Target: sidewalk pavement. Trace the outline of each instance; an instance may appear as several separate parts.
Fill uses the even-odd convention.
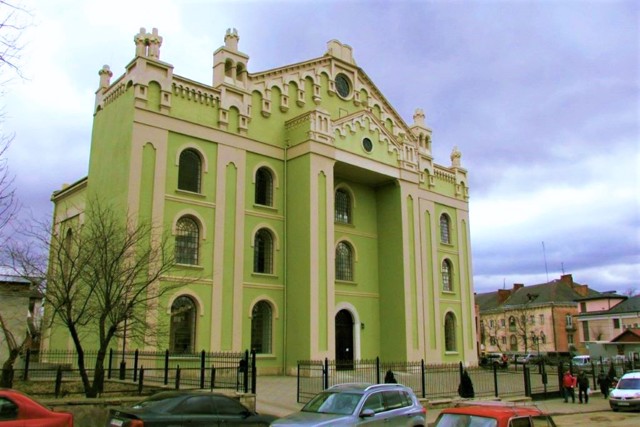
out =
[[[256,400],[256,410],[260,413],[283,416],[299,411],[304,404],[297,403],[297,378],[292,376],[260,376],[257,381]],[[607,399],[603,398],[601,393],[592,392],[588,404],[580,404],[576,395],[576,403],[566,402],[561,398],[532,402],[545,413],[552,415],[559,415],[605,411],[611,410]],[[429,424],[433,423],[443,407],[433,408],[427,405],[427,420]],[[531,404],[531,402],[514,402],[515,405]]]

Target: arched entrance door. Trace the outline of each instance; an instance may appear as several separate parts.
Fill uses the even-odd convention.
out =
[[[353,332],[354,322],[353,317],[349,311],[343,309],[338,312],[335,319],[335,338],[336,360],[336,369],[340,370],[353,369],[354,353],[354,341]]]

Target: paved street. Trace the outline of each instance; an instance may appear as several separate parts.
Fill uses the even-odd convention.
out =
[[[614,412],[610,410],[608,400],[595,393],[591,396],[589,404],[585,405],[577,403],[565,403],[559,398],[535,402],[535,405],[545,412],[553,415],[553,419],[559,427],[577,426],[584,427],[606,427],[610,426],[623,427],[637,427],[640,423],[640,412]],[[296,377],[268,376],[261,376],[258,382],[256,405],[258,411],[279,416],[283,416],[299,410],[303,406],[296,402],[297,384]],[[433,423],[441,411],[437,408],[429,408],[427,414],[428,423]]]

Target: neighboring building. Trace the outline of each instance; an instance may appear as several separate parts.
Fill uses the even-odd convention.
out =
[[[621,336],[626,329],[640,329],[640,295],[628,298],[614,293],[604,293],[601,297],[579,299],[580,311],[576,318],[580,325],[581,337],[586,349],[594,356],[610,356],[626,354],[623,347],[613,339]]]
[[[317,58],[256,73],[248,72],[249,56],[239,51],[237,31],[226,31],[225,44],[213,53],[213,86],[175,75],[173,66],[160,60],[161,36],[143,30],[135,37],[136,54],[123,75],[112,82],[109,67],[102,67],[96,99],[88,177],[53,194],[55,223],[82,217],[88,199],[96,196],[162,225],[174,236],[177,262],[173,277],[196,276],[198,280],[162,299],[149,318],[171,317],[169,336],[158,336],[159,348],[174,351],[238,351],[255,348],[261,373],[294,372],[298,360],[344,359],[425,360],[431,363],[461,362],[477,363],[471,259],[467,173],[460,163],[461,152],[454,148],[448,168],[433,163],[431,132],[420,109],[408,125],[355,61],[350,46],[330,40],[327,51]],[[61,329],[51,331],[48,346],[73,347]]]
[[[40,313],[42,305],[42,295],[38,290],[34,289],[30,281],[17,276],[0,275],[0,314],[5,329],[9,331],[16,345],[20,347],[27,339],[27,348],[38,349],[39,339]],[[0,326],[0,365],[8,358],[10,349],[6,333]]]
[[[558,352],[579,351],[583,348],[578,331],[578,326],[575,317],[578,313],[578,299],[599,296],[599,292],[589,289],[587,285],[582,285],[574,282],[571,274],[565,274],[559,279],[546,283],[529,286],[514,284],[512,289],[503,289],[493,292],[477,294],[475,299],[480,308],[480,343],[482,351],[489,352],[525,353],[530,352]]]

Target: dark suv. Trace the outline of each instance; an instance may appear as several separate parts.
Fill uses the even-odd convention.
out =
[[[420,403],[411,389],[399,384],[375,384],[350,383],[333,386],[318,394],[298,412],[274,421],[270,426],[354,426],[373,423],[377,425],[417,427],[427,425],[426,418],[426,410]]]

